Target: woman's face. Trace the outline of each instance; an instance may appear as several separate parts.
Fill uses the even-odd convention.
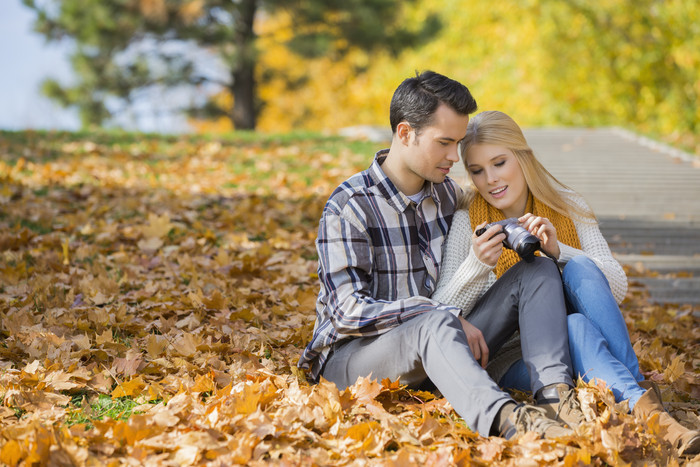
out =
[[[525,214],[528,195],[528,187],[521,166],[513,153],[505,147],[487,144],[479,144],[470,147],[465,155],[465,162],[472,181],[483,198],[490,204],[503,212],[506,217],[519,217]]]

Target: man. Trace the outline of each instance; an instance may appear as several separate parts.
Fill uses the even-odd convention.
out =
[[[545,437],[562,436],[572,431],[544,415],[544,410],[523,404],[517,405],[484,371],[490,353],[497,351],[522,322],[536,322],[539,329],[551,336],[544,340],[547,349],[527,338],[523,341],[524,355],[530,356],[533,369],[541,374],[542,386],[551,389],[558,385],[572,386],[562,286],[555,265],[544,260],[511,269],[507,279],[497,282],[469,316],[469,322],[460,316],[460,309],[429,299],[435,289],[445,241],[461,189],[447,176],[453,164],[459,161],[458,144],[465,135],[470,113],[476,112],[477,104],[465,86],[437,73],[427,71],[403,81],[394,93],[389,114],[393,136],[390,148],[378,152],[370,168],[346,180],[331,194],[321,217],[317,242],[320,286],[314,335],[299,361],[300,368],[310,368],[313,379],[325,378],[344,388],[354,383],[358,376],[397,380],[411,387],[436,386],[470,427],[484,435],[497,434],[510,437],[533,429]],[[492,242],[501,242],[504,238],[497,228],[486,232]],[[556,307],[560,308],[548,314],[539,309]],[[553,293],[555,305],[540,306],[551,301]],[[527,344],[536,351],[524,351]]]

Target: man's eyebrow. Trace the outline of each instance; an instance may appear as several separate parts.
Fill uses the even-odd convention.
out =
[[[446,136],[441,136],[436,138],[436,139],[445,141],[454,142],[458,142],[462,140],[464,138],[460,138],[459,140]]]

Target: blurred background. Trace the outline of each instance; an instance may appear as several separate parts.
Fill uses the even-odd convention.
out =
[[[249,131],[282,132],[297,129],[332,131],[355,125],[387,126],[390,95],[402,79],[429,68],[467,84],[482,110],[499,109],[510,113],[525,127],[577,126],[581,127],[615,126],[626,128],[699,154],[700,92],[700,10],[696,0],[604,0],[593,3],[582,0],[401,0],[114,0],[4,0],[0,22],[0,56],[4,65],[0,78],[0,129],[88,129],[101,127],[164,133]]]

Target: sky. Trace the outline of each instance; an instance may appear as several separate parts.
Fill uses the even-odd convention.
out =
[[[81,128],[77,110],[64,109],[42,95],[40,90],[42,81],[47,78],[53,78],[64,84],[69,84],[74,78],[69,59],[72,47],[69,41],[47,43],[43,36],[33,31],[34,13],[22,4],[21,0],[0,0],[0,130],[46,129],[77,130]],[[182,117],[156,112],[156,106],[145,103],[146,109],[141,108],[139,119],[128,116],[116,123],[127,129],[162,132],[177,132],[188,131],[187,125]]]
[[[70,82],[73,76],[69,61],[70,45],[66,43],[56,44],[47,44],[42,36],[32,31],[33,13],[18,0],[2,0],[0,11],[0,76],[0,129],[10,130],[29,129],[61,129],[74,130],[79,129],[80,124],[77,112],[63,109],[40,94],[41,81],[49,76],[62,82]]]

